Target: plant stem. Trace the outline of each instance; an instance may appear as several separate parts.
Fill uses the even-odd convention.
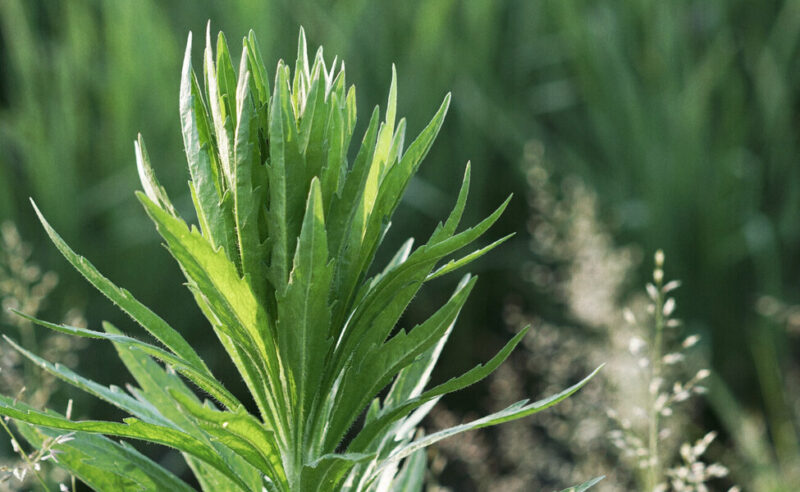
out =
[[[654,326],[655,332],[652,347],[651,362],[652,366],[651,383],[661,379],[662,363],[662,344],[664,324],[664,316],[663,312],[664,296],[662,289],[663,275],[662,265],[657,256],[654,280],[657,293],[655,297]],[[661,473],[658,450],[658,441],[660,409],[656,408],[659,391],[648,388],[650,394],[649,417],[649,434],[648,438],[649,460],[648,492],[652,492],[658,484]]]
[[[19,442],[11,431],[6,423],[4,418],[0,418],[0,423],[5,431],[10,437],[13,440],[17,443],[16,447],[21,458],[23,459],[30,469],[31,473],[36,476],[36,477],[41,484],[44,490],[48,492],[50,490],[39,474],[35,469],[27,454],[19,446]]]

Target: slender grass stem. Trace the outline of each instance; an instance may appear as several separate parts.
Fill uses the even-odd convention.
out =
[[[655,259],[654,281],[656,292],[654,303],[654,331],[651,356],[651,383],[662,379],[662,353],[664,322],[663,265],[663,253],[657,251]],[[659,422],[660,410],[657,405],[659,391],[650,388],[649,423],[648,442],[649,456],[648,491],[653,491],[659,482],[661,474],[658,445]]]
[[[49,492],[49,489],[44,481],[34,467],[27,454],[26,454],[17,443],[15,447],[20,457],[23,459],[30,469],[32,474],[35,476],[42,486],[45,491]],[[18,441],[8,426],[3,418],[0,418],[0,425],[2,427],[12,440],[18,443]]]

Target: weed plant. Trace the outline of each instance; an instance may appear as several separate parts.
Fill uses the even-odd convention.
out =
[[[184,274],[191,293],[250,392],[242,402],[215,377],[193,347],[165,321],[71,250],[37,209],[47,233],[64,256],[86,279],[160,342],[157,346],[125,335],[109,322],[99,331],[50,323],[18,311],[19,316],[60,333],[111,341],[139,387],[106,387],[42,358],[6,338],[22,355],[52,374],[132,415],[123,422],[72,419],[52,411],[40,411],[11,397],[0,397],[0,414],[41,428],[72,431],[54,445],[63,467],[97,490],[191,490],[190,486],[128,445],[102,435],[146,440],[180,450],[203,490],[303,491],[320,490],[421,490],[425,469],[425,447],[462,432],[521,418],[552,406],[578,390],[594,374],[548,398],[530,404],[526,399],[485,417],[425,436],[416,427],[441,397],[479,381],[496,369],[527,333],[523,328],[492,360],[431,389],[424,387],[476,278],[465,275],[448,301],[425,321],[406,331],[394,327],[422,284],[457,270],[505,241],[507,237],[441,264],[484,234],[502,213],[508,201],[475,226],[456,233],[465,206],[470,179],[469,164],[453,211],[421,247],[408,240],[382,270],[373,270],[372,261],[408,184],[438,134],[450,101],[449,94],[431,121],[406,149],[404,144],[406,121],[396,119],[397,84],[394,71],[383,121],[376,106],[352,165],[348,164],[348,148],[355,129],[355,88],[347,88],[343,64],[326,65],[321,48],[309,59],[302,29],[294,71],[280,61],[271,84],[253,33],[244,39],[239,69],[235,70],[225,37],[221,33],[214,44],[208,30],[201,78],[192,69],[190,35],[182,73],[180,107],[184,143],[191,179],[189,184],[198,226],[188,226],[157,180],[141,135],[135,145],[138,169],[144,192],[136,194]],[[202,400],[188,383],[202,391]]]

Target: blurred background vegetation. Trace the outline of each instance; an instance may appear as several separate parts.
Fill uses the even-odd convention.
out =
[[[311,43],[346,61],[349,81],[357,85],[361,121],[374,104],[384,104],[393,62],[398,65],[399,111],[408,117],[410,134],[418,132],[450,89],[455,103],[438,141],[411,188],[387,242],[428,234],[453,200],[466,160],[473,161],[472,221],[513,192],[517,196],[496,233],[518,231],[515,240],[475,266],[481,278],[446,352],[437,378],[444,378],[486,359],[508,336],[503,307],[509,304],[559,323],[576,324],[574,316],[529,274],[547,259],[531,245],[528,202],[538,193],[530,178],[531,153],[547,163],[555,179],[578,180],[595,195],[593,211],[606,226],[612,243],[647,254],[662,247],[669,257],[668,276],[684,281],[677,296],[685,331],[703,334],[703,350],[715,374],[706,407],[695,412],[698,427],[721,429],[719,456],[726,457],[737,482],[763,490],[792,490],[800,467],[798,436],[798,350],[800,246],[800,2],[777,0],[631,0],[410,0],[398,3],[357,0],[190,0],[0,0],[0,219],[14,221],[40,264],[58,273],[61,281],[44,310],[57,319],[70,308],[80,307],[91,326],[103,319],[131,328],[122,315],[71,271],[47,243],[27,201],[31,196],[67,241],[114,281],[126,287],[199,346],[215,372],[221,371],[209,333],[186,290],[179,287],[179,274],[132,195],[138,186],[132,142],[141,130],[160,180],[185,210],[190,205],[177,108],[180,63],[187,32],[203,33],[207,20],[232,42],[254,28],[266,60],[293,59],[298,27],[303,24]],[[80,370],[104,382],[118,381],[110,347],[93,344],[81,353]],[[443,301],[449,280],[421,295],[406,316],[410,324]],[[485,387],[453,397],[446,404],[459,416],[475,411],[490,395]],[[649,268],[631,268],[622,293],[644,282]],[[84,417],[108,410],[79,398],[73,414]],[[444,464],[438,480],[459,490],[469,490]],[[564,417],[578,422],[606,405],[598,401]],[[606,285],[587,277],[586,291]],[[746,440],[739,431],[745,426],[753,431]],[[554,488],[570,483],[535,482]],[[508,473],[500,463],[492,473]]]

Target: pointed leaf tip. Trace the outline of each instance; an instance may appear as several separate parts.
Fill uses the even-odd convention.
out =
[[[193,36],[192,31],[189,31],[187,38],[187,43],[184,55],[184,67],[185,69],[186,62],[190,57],[192,44],[192,40]]]

